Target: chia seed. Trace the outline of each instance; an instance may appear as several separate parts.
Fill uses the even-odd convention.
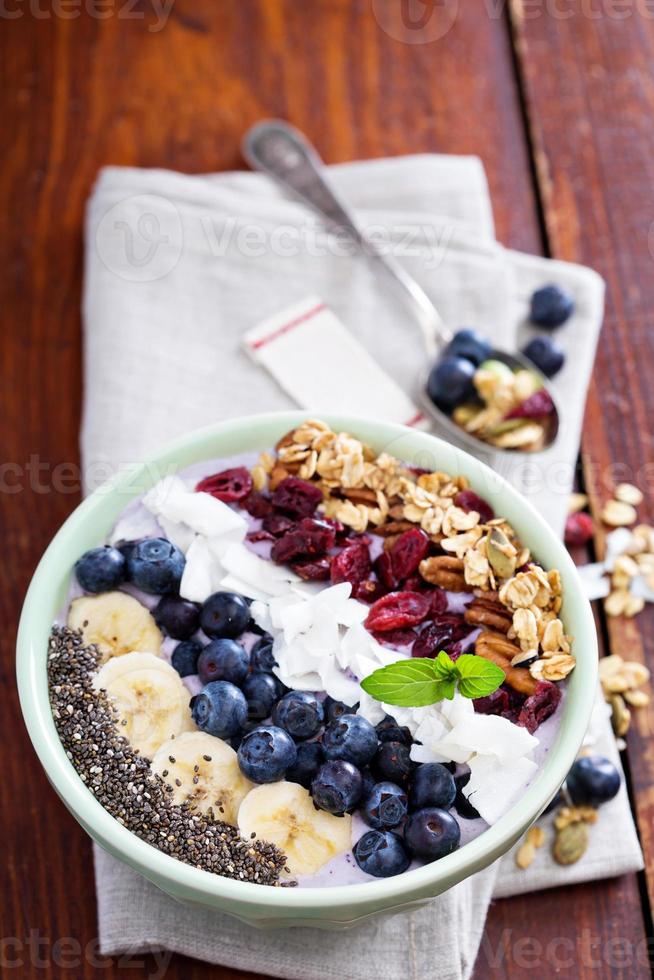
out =
[[[102,660],[98,647],[85,645],[80,632],[55,625],[49,641],[48,674],[51,707],[57,731],[65,751],[81,778],[104,808],[122,825],[146,842],[172,857],[198,868],[227,877],[267,885],[287,885],[278,878],[285,865],[285,856],[274,844],[259,840],[245,843],[236,828],[207,814],[194,811],[188,803],[174,804],[169,797],[173,789],[151,770],[149,760],[134,751],[125,737],[119,734],[117,713],[104,690],[94,691],[92,680]]]

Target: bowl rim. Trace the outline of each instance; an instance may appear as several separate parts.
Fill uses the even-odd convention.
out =
[[[135,467],[123,468],[76,507],[52,539],[36,569],[25,598],[17,638],[17,680],[22,711],[32,744],[54,788],[92,838],[157,884],[161,879],[201,897],[232,900],[242,907],[251,903],[281,912],[289,910],[326,911],[346,906],[351,909],[410,896],[406,893],[438,893],[439,882],[458,882],[500,857],[557,793],[582,743],[594,704],[597,673],[597,638],[592,612],[570,555],[533,505],[488,465],[431,433],[350,414],[294,410],[246,416],[198,428],[166,444]],[[335,429],[349,431],[364,441],[380,444],[411,443],[414,449],[450,459],[445,470],[453,473],[452,461],[460,473],[472,476],[473,489],[486,476],[530,529],[528,542],[539,534],[556,558],[546,564],[559,568],[564,582],[564,608],[566,616],[574,604],[576,668],[567,687],[565,707],[556,739],[547,758],[520,800],[496,823],[456,851],[438,861],[390,878],[360,883],[316,887],[274,888],[225,878],[178,861],[137,837],[107,812],[79,777],[58,739],[47,695],[43,697],[43,677],[46,666],[46,649],[33,638],[40,611],[47,602],[48,632],[52,622],[52,575],[62,570],[58,555],[74,532],[92,522],[105,499],[127,490],[132,480],[141,479],[151,486],[160,476],[162,463],[211,441],[250,433],[248,440],[261,450],[272,444],[263,437],[272,429],[281,435],[310,417],[320,417]],[[196,461],[210,458],[203,452]],[[175,468],[193,465],[187,461]]]

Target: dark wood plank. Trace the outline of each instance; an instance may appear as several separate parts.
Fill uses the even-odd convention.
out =
[[[579,11],[564,21],[551,16],[530,17],[520,0],[511,3],[525,81],[529,116],[550,247],[556,257],[589,263],[605,277],[607,284],[607,314],[588,402],[582,450],[587,485],[596,517],[617,483],[626,480],[639,486],[647,497],[638,512],[642,522],[653,522],[652,467],[654,440],[654,393],[648,373],[654,358],[654,335],[651,329],[653,239],[651,203],[654,143],[651,125],[651,93],[648,86],[654,52],[654,23],[640,5],[627,5],[619,18],[607,12],[590,20]],[[654,718],[652,710],[637,711],[628,738],[627,761],[647,867],[645,872],[650,903],[654,900],[654,751],[651,740]],[[610,651],[654,666],[654,609],[650,606],[634,620],[607,619]],[[544,49],[558,70],[544,73],[539,68]],[[597,551],[602,552],[604,536],[598,521]]]
[[[4,618],[1,733],[12,750],[0,788],[0,807],[9,861],[0,870],[2,936],[17,936],[25,954],[22,977],[142,976],[145,968],[125,963],[99,968],[83,953],[81,965],[67,966],[45,955],[46,968],[37,966],[24,944],[32,928],[51,941],[71,936],[85,948],[97,936],[89,841],[55,798],[34,760],[21,726],[10,667],[17,612],[31,572],[47,540],[79,499],[74,477],[81,394],[79,302],[80,298],[83,206],[98,167],[107,163],[165,167],[198,172],[240,167],[239,140],[247,125],[265,115],[282,115],[307,131],[329,161],[431,150],[482,155],[489,177],[500,239],[515,247],[537,252],[542,246],[505,19],[484,16],[480,4],[462,4],[454,26],[439,43],[398,43],[378,25],[368,0],[314,0],[310,7],[295,0],[176,0],[169,22],[156,33],[147,3],[136,5],[146,19],[37,18],[27,15],[3,23],[2,49],[5,149],[0,187],[5,233],[2,237],[3,302],[6,324],[0,342],[8,382],[0,388],[0,405],[5,426],[5,459],[19,468],[2,471],[7,483],[19,482],[21,492],[0,494],[5,543],[0,608]],[[538,913],[539,898],[529,898],[541,941],[573,936],[590,923],[599,929],[607,912],[590,888],[557,895],[561,925]],[[509,920],[516,922],[526,899],[498,903],[490,915],[488,937],[493,942]],[[237,973],[174,957],[166,976],[227,977]],[[146,958],[147,972],[154,972],[154,960]],[[35,476],[35,462],[46,464]]]

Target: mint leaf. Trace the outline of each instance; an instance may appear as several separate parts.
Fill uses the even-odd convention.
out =
[[[458,675],[455,662],[449,656],[446,651],[441,650],[433,661],[434,671],[435,678],[444,680],[455,679]]]
[[[495,664],[476,655],[464,654],[458,658],[454,665],[459,678],[458,689],[461,694],[468,698],[478,698],[486,696],[498,689],[505,679],[504,671]]]
[[[361,688],[378,701],[398,706],[415,707],[430,705],[445,697],[452,698],[454,691],[454,679],[440,678],[435,675],[434,667],[435,661],[427,658],[417,658],[408,660],[400,660],[377,670],[361,681]]]

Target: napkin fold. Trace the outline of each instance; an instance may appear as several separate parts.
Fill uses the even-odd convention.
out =
[[[243,173],[191,177],[166,171],[108,168],[101,172],[87,209],[84,309],[85,393],[81,440],[86,489],[92,489],[117,468],[135,462],[175,435],[219,419],[293,406],[287,394],[242,349],[242,336],[257,323],[312,294],[326,303],[381,367],[411,397],[425,360],[420,335],[396,297],[378,282],[367,259],[325,234],[317,218],[260,175]],[[394,253],[425,287],[448,323],[478,327],[501,347],[519,347],[532,329],[524,320],[533,288],[554,280],[573,291],[577,309],[559,337],[569,356],[556,384],[565,412],[557,447],[537,460],[493,456],[490,462],[533,500],[558,533],[562,529],[575,466],[586,391],[602,316],[604,284],[592,270],[515,253],[496,244],[484,169],[476,158],[427,155],[334,166],[328,174],[338,193],[350,203],[361,226]],[[257,931],[229,917],[180,906],[132,870],[96,848],[96,875],[100,944],[103,954],[164,948],[225,965],[280,977],[303,978],[467,978],[472,970],[490,897],[635,870],[643,865],[625,791],[603,810],[586,857],[573,867],[557,869],[543,848],[532,870],[517,872],[511,855],[419,909],[371,921],[348,931],[346,943],[335,943],[330,933],[314,929]],[[595,748],[618,758],[607,719],[599,707]]]

